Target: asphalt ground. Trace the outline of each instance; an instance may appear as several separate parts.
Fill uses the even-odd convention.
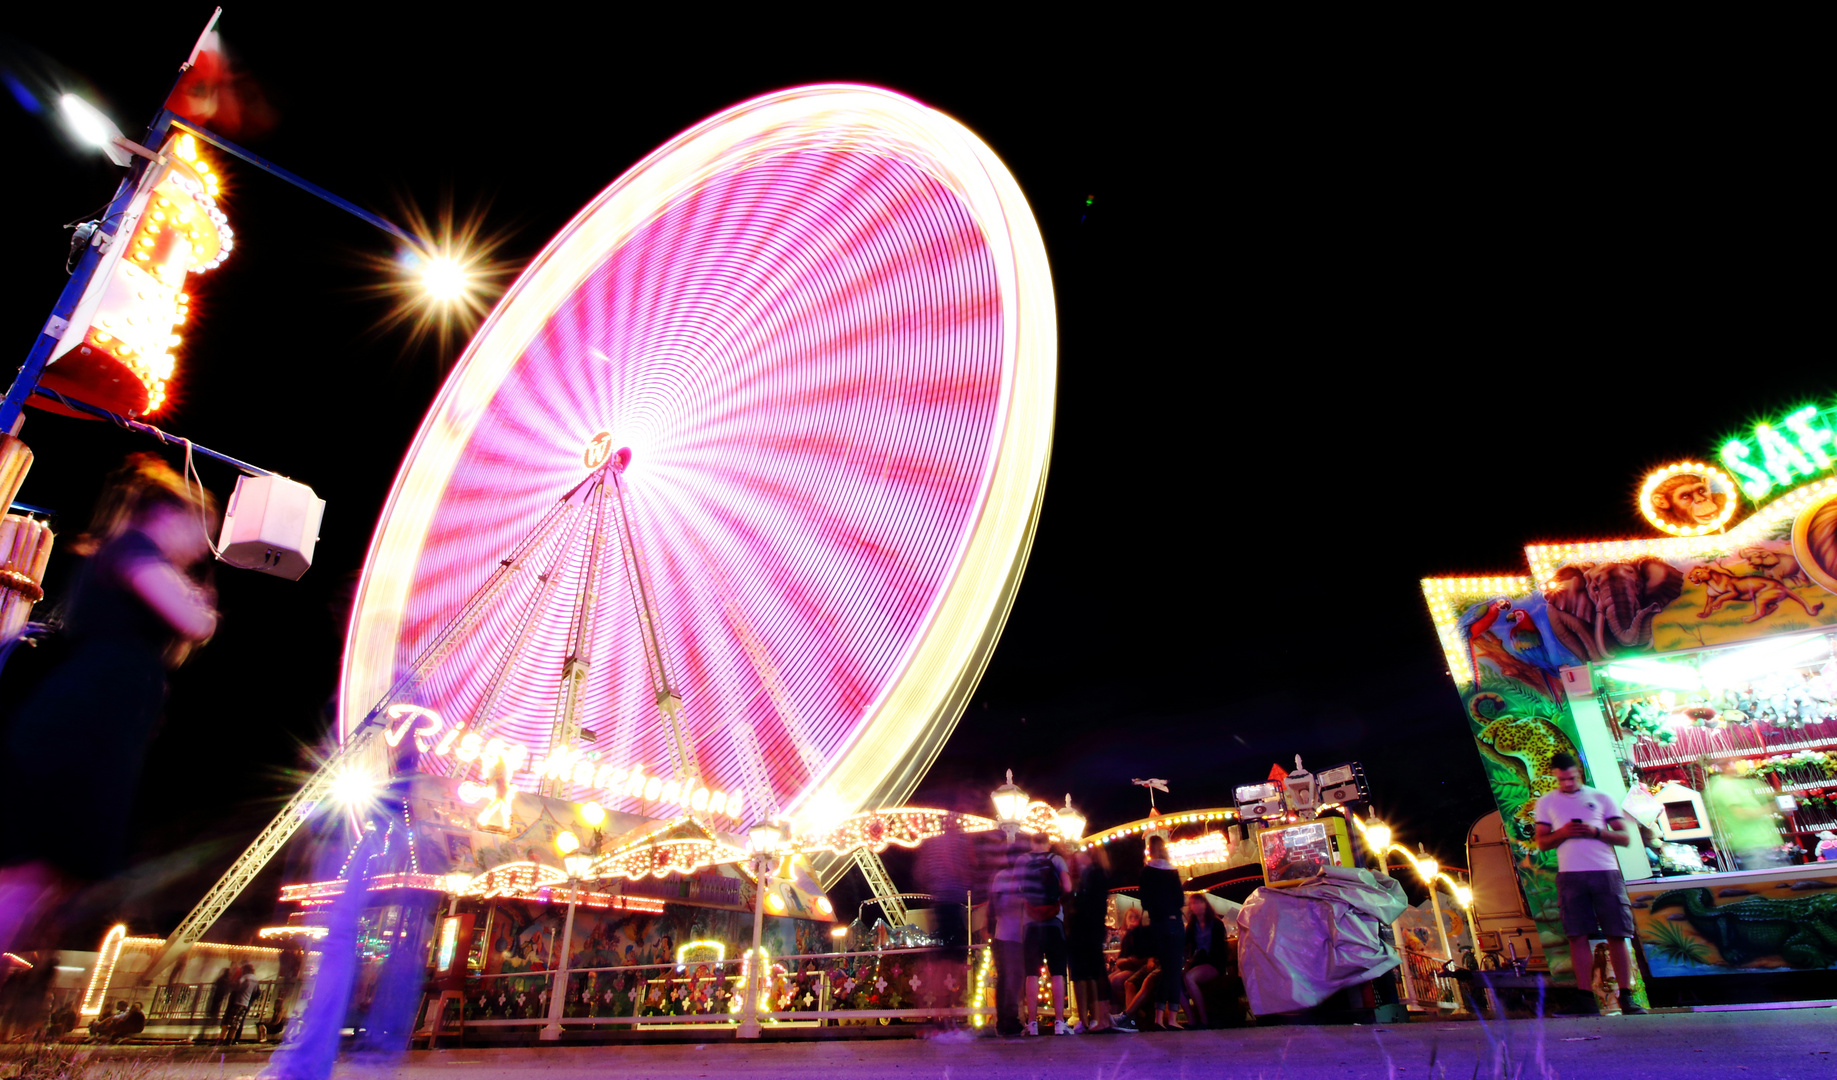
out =
[[[396,1064],[345,1059],[336,1075],[351,1080],[449,1080],[456,1077],[613,1078],[617,1080],[740,1080],[765,1077],[805,1080],[894,1080],[978,1077],[1053,1080],[1148,1078],[1386,1078],[1392,1080],[1469,1080],[1476,1077],[1551,1080],[1792,1080],[1837,1076],[1837,1009],[1825,1008],[1619,1017],[1322,1027],[1268,1027],[1200,1032],[1010,1039],[963,1035],[933,1038],[741,1043],[726,1042],[499,1049],[450,1049],[414,1052]],[[255,1080],[266,1062],[240,1054],[232,1058],[160,1065],[142,1075]]]

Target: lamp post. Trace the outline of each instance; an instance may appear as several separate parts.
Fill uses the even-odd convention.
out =
[[[1433,857],[1428,856],[1423,846],[1419,844],[1419,855],[1415,863],[1418,872],[1429,890],[1443,961],[1454,959],[1447,936],[1439,894],[1437,875],[1439,871],[1439,865]]]
[[[580,880],[591,868],[594,856],[580,850],[578,838],[569,832],[563,832],[557,837],[556,846],[562,853],[562,861],[569,878],[569,898],[559,954],[551,984],[547,1024],[541,1029],[539,1037],[543,1041],[558,1041],[562,1035],[561,1022],[568,989],[568,970],[573,925],[578,901],[578,887]]]
[[[1087,823],[1086,818],[1073,807],[1069,792],[1065,797],[1065,805],[1055,812],[1061,838],[1073,844],[1081,840]]]
[[[783,832],[775,822],[761,820],[749,829],[749,841],[756,882],[756,890],[751,951],[747,955],[743,985],[742,1021],[736,1033],[739,1038],[755,1039],[760,1035],[757,989],[761,967],[761,948],[764,908],[772,859],[783,839]]]
[[[1006,773],[1006,782],[991,793],[996,812],[996,821],[1011,844],[1020,829],[1025,811],[1030,801],[1028,795],[1013,782],[1013,773],[1010,768]]]

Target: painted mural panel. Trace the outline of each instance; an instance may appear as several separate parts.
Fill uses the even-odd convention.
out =
[[[1559,668],[1576,662],[1555,632],[1545,595],[1533,588],[1530,578],[1475,578],[1471,579],[1432,579],[1424,584],[1469,724],[1469,731],[1504,823],[1519,881],[1554,975],[1563,982],[1570,971],[1555,884],[1556,853],[1538,851],[1532,842],[1535,799],[1553,787],[1547,764],[1556,752],[1577,753],[1578,737],[1561,689]]]
[[[1762,973],[1786,969],[1815,970],[1837,967],[1837,864],[1824,868],[1797,868],[1710,887],[1691,886],[1688,876],[1630,887],[1637,936],[1653,977]]]

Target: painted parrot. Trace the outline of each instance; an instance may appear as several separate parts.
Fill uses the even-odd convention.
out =
[[[1542,635],[1529,611],[1522,609],[1514,609],[1505,616],[1511,628],[1509,634],[1511,645],[1515,652],[1545,674],[1544,681],[1551,698],[1555,698],[1555,687],[1546,673],[1555,666],[1545,647]]]
[[[1481,640],[1489,637],[1491,629],[1503,613],[1511,609],[1511,600],[1503,598],[1499,598],[1489,602],[1485,610],[1467,627],[1469,661],[1470,669],[1477,681],[1480,670],[1476,651],[1484,651],[1486,645],[1495,643]]]

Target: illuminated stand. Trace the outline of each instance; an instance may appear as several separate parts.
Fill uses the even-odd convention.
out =
[[[1837,872],[1815,860],[1818,832],[1837,820],[1837,572],[1837,480],[1832,477],[1837,410],[1809,405],[1722,443],[1709,461],[1683,461],[1652,471],[1639,486],[1637,513],[1658,537],[1528,546],[1528,575],[1426,579],[1425,596],[1500,813],[1476,824],[1475,868],[1487,860],[1499,872],[1479,880],[1482,950],[1509,939],[1538,947],[1532,967],[1572,984],[1554,901],[1553,856],[1532,847],[1531,803],[1552,785],[1546,763],[1557,751],[1577,754],[1590,784],[1618,800],[1641,842],[1615,851],[1627,886],[1653,998],[1734,1001],[1833,996],[1837,953],[1817,941],[1829,901],[1808,899],[1837,886]]]

